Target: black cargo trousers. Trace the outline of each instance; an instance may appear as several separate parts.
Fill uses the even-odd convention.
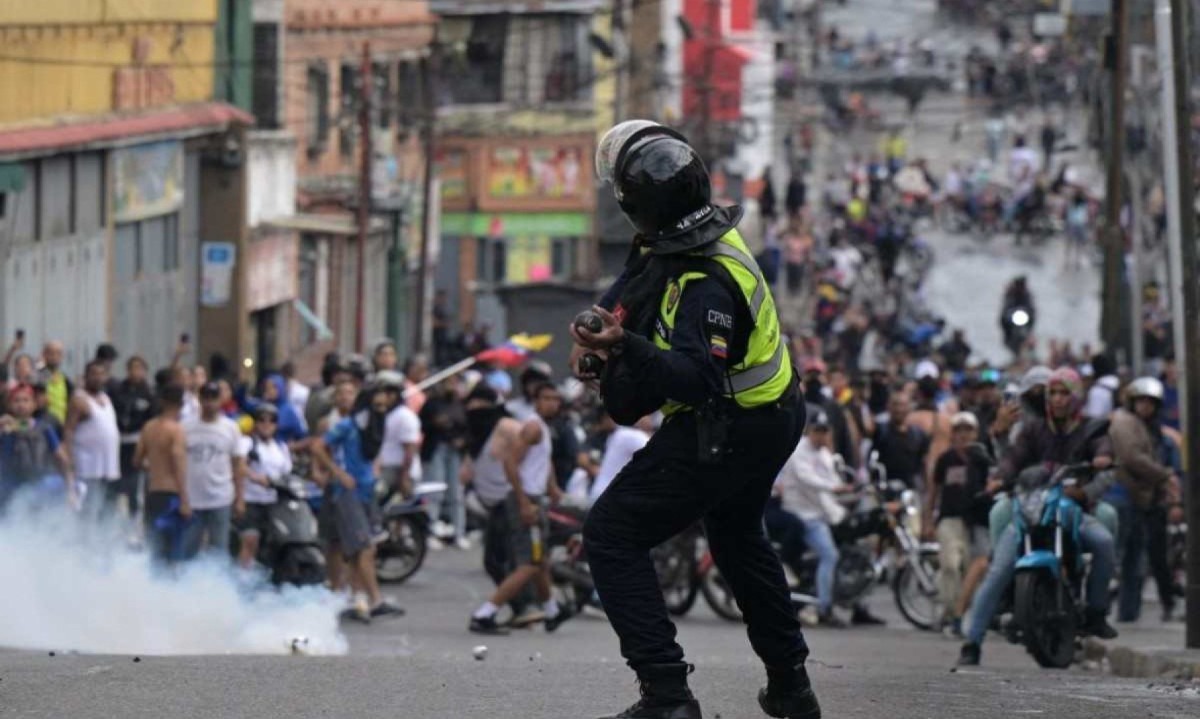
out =
[[[676,641],[676,628],[670,620],[648,551],[702,518],[714,560],[741,607],[753,650],[768,667],[792,667],[804,661],[808,652],[779,560],[764,532],[763,515],[775,479],[802,436],[806,410],[794,391],[784,400],[758,409],[736,411],[728,431],[727,450],[720,462],[701,464],[698,460],[695,412],[671,416],[643,449],[636,453],[590,510],[584,528],[584,541],[592,574],[605,611],[620,640],[620,650],[631,668],[682,661],[684,653]]]

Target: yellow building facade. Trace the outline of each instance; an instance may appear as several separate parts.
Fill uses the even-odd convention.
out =
[[[214,85],[214,26],[217,20],[217,0],[0,0],[0,126],[35,123],[63,116],[81,116],[133,111],[211,99]]]

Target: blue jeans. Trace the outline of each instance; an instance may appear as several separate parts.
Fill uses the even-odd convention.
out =
[[[1012,580],[1018,553],[1022,549],[1016,527],[1010,524],[1003,532],[993,547],[993,554],[987,574],[972,603],[970,625],[967,635],[968,641],[981,644],[1002,596]],[[1114,541],[1110,532],[1092,516],[1085,515],[1080,530],[1080,540],[1084,551],[1092,554],[1091,570],[1087,580],[1087,604],[1089,608],[1107,613],[1109,602],[1108,587],[1115,568],[1115,554]]]
[[[206,550],[224,556],[228,556],[232,514],[231,506],[212,509],[193,509],[193,521],[188,526],[183,536],[184,558],[188,560],[193,559],[199,554],[205,535],[207,535]]]
[[[817,520],[805,520],[805,542],[818,554],[819,560],[817,574],[817,583],[818,609],[822,612],[827,612],[833,607],[834,585],[836,568],[839,558],[839,553],[833,538],[831,529],[828,523]]]
[[[454,526],[455,539],[464,538],[466,531],[466,519],[462,485],[459,480],[459,472],[461,457],[458,450],[446,443],[439,443],[434,449],[428,463],[423,465],[424,476],[427,481],[445,483],[448,489],[442,494],[431,498],[430,507],[431,520],[439,520],[443,514],[448,514],[450,523]]]

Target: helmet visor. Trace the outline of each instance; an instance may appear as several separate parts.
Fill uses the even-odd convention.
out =
[[[604,134],[597,147],[595,159],[596,180],[600,184],[613,184],[616,165],[622,149],[630,138],[637,132],[653,127],[659,124],[648,120],[629,120],[617,124]]]

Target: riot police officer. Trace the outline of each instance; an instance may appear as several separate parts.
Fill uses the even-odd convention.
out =
[[[624,272],[594,310],[603,322],[573,324],[572,366],[581,378],[598,380],[607,411],[623,425],[661,408],[665,418],[661,428],[616,477],[591,510],[584,528],[584,540],[599,596],[620,641],[621,652],[638,677],[642,699],[612,719],[699,719],[702,713],[686,682],[692,667],[684,662],[652,565],[648,550],[702,519],[713,555],[744,613],[751,645],[767,667],[768,684],[758,695],[761,708],[772,717],[818,719],[821,713],[804,666],[808,653],[778,559],[763,532],[763,513],[775,478],[799,440],[804,426],[804,409],[769,287],[737,229],[742,210],[713,206],[708,169],[681,134],[651,121],[624,121],[607,132],[597,149],[596,168],[600,182],[611,183],[622,210],[637,232]]]

